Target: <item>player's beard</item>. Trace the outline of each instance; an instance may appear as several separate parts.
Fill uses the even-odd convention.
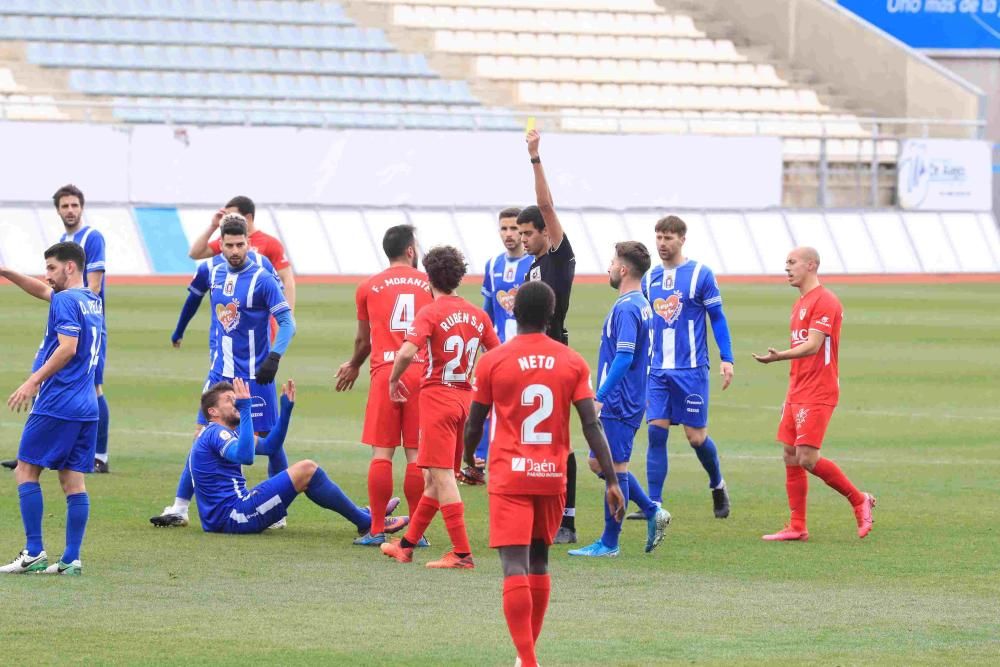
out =
[[[620,286],[622,281],[621,275],[610,273],[609,276],[609,283],[612,288],[617,290]]]

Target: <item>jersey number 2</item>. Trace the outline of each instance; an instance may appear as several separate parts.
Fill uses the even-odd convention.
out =
[[[538,402],[538,408],[523,421],[521,429],[521,440],[523,444],[547,445],[552,443],[552,433],[536,431],[538,425],[552,414],[554,401],[552,391],[548,386],[540,384],[531,384],[524,389],[521,396],[521,406],[532,407]]]
[[[399,331],[406,332],[412,323],[415,315],[415,299],[413,294],[399,294],[396,299],[391,316],[390,327],[391,331]]]

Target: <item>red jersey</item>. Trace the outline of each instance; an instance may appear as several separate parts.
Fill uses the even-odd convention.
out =
[[[248,239],[250,250],[266,257],[271,262],[276,272],[288,267],[290,263],[286,256],[284,247],[279,239],[259,230],[251,234]],[[221,238],[209,242],[208,246],[214,254],[219,254],[221,250]]]
[[[839,397],[838,351],[843,314],[843,308],[837,297],[823,286],[819,286],[800,297],[793,307],[791,315],[791,348],[806,343],[810,330],[816,330],[826,335],[823,345],[815,355],[791,360],[789,388],[786,401],[790,403],[837,405]]]
[[[486,313],[459,296],[441,296],[428,306],[419,311],[406,336],[406,340],[414,344],[421,350],[428,349],[427,369],[421,386],[442,385],[471,391],[470,377],[479,348],[492,349],[501,344]]]
[[[392,266],[361,283],[356,291],[357,320],[369,322],[371,343],[370,366],[372,373],[383,366],[391,365],[417,313],[433,302],[426,274],[410,266]],[[416,360],[422,363],[424,355],[420,354]]]
[[[489,492],[504,494],[555,495],[566,491],[566,465],[570,447],[569,424],[571,405],[580,400],[593,397],[588,364],[578,353],[543,334],[519,334],[498,349],[485,355],[476,369],[476,383],[473,401],[485,405],[493,405],[493,432],[489,452]]]

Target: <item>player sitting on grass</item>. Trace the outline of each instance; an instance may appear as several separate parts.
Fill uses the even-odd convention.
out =
[[[265,455],[283,446],[295,398],[295,387],[293,379],[282,387],[280,417],[275,428],[267,437],[258,439],[253,432],[251,413],[251,397],[248,385],[238,377],[232,383],[218,382],[202,395],[202,410],[209,423],[194,443],[188,461],[194,483],[198,509],[203,529],[207,532],[260,533],[287,514],[288,507],[301,492],[319,506],[335,511],[353,523],[361,534],[367,533],[371,522],[368,511],[355,505],[313,460],[295,462],[285,470],[248,490],[241,466],[253,464],[255,452]],[[396,532],[407,525],[408,517],[395,517],[386,521],[386,532]]]

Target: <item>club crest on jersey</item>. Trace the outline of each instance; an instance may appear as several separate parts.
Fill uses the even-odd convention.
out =
[[[231,332],[238,326],[240,318],[239,307],[239,301],[235,300],[226,305],[220,304],[216,304],[215,312],[217,319],[226,332]]]
[[[655,299],[653,306],[653,310],[665,320],[669,324],[674,324],[679,317],[683,307],[682,294],[679,290],[674,292],[665,299],[659,298]]]
[[[504,273],[503,278],[505,282],[513,282],[516,276],[516,265],[512,266],[507,266]]]
[[[530,269],[529,276],[529,280],[533,281],[537,281],[541,280],[541,274],[540,267],[534,267]]]
[[[665,290],[669,290],[673,289],[675,282],[675,278],[673,272],[664,276],[663,281],[663,287]]]
[[[500,290],[497,294],[497,301],[502,308],[509,314],[513,315],[513,309],[516,295],[518,291],[516,287],[508,291],[506,290]]]
[[[797,427],[801,427],[807,419],[809,410],[806,408],[800,408],[798,412],[795,415],[795,422]]]
[[[800,320],[804,320],[806,316],[807,312],[807,308],[801,308],[799,312],[799,318]]]

